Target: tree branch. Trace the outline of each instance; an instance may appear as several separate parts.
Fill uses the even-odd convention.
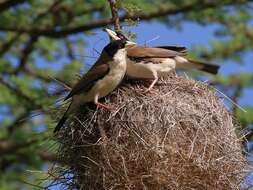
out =
[[[6,10],[19,4],[21,4],[27,1],[25,0],[6,0],[8,1],[1,2],[0,5],[0,12],[2,12]]]
[[[77,13],[76,16],[81,16],[87,14],[101,11],[105,10],[105,7],[100,5],[98,6],[96,6],[85,9]]]
[[[40,79],[47,83],[49,83],[53,81],[54,80],[51,80],[49,76],[41,75],[43,74],[38,73],[31,68],[29,67],[25,67],[27,68],[24,68],[23,72],[28,75],[34,77],[36,79]]]
[[[22,143],[15,143],[9,140],[1,140],[0,143],[0,155],[3,156],[5,154],[10,154],[17,151],[18,150],[22,148],[24,148],[31,145],[32,144],[36,143],[39,140],[37,139],[31,139],[26,142]]]
[[[64,40],[65,47],[66,45],[67,54],[70,60],[74,60],[75,58],[73,48],[70,41],[67,39]]]
[[[8,41],[2,44],[1,48],[0,49],[0,57],[1,57],[7,52],[8,52],[12,45],[19,39],[20,35],[19,33],[17,34],[12,38]]]
[[[14,74],[16,74],[23,69],[24,69],[26,63],[28,59],[30,54],[32,53],[34,46],[34,45],[38,40],[39,36],[37,35],[31,34],[27,43],[26,43],[24,48],[21,54],[21,56],[18,68],[14,72]],[[36,17],[33,22],[35,23],[39,21],[48,15],[49,13],[54,12],[54,9],[58,6],[60,5],[61,1],[59,0],[54,2],[53,2],[51,6],[49,6],[49,7],[46,11],[42,12],[36,16]]]
[[[29,39],[24,48],[22,51],[21,56],[18,67],[17,68],[14,72],[14,74],[18,74],[17,73],[25,68],[25,66],[30,54],[32,53],[34,46],[34,45],[37,41],[38,40],[38,36],[35,36],[33,35],[29,37]]]
[[[27,103],[32,104],[35,108],[39,108],[42,107],[33,101],[35,100],[33,100],[28,96],[25,94],[20,90],[6,81],[1,77],[0,78],[0,84],[4,85],[7,88],[12,92],[19,98],[21,98],[27,102]]]
[[[236,106],[238,102],[239,97],[240,98],[243,88],[243,87],[240,83],[236,85],[235,88],[234,92],[231,98],[231,99],[236,103],[232,105],[232,111],[233,115],[237,115],[236,114],[238,107]]]
[[[62,161],[58,159],[56,154],[51,153],[44,151],[40,151],[42,152],[38,152],[38,156],[39,156],[41,160],[48,162],[55,163],[63,163]],[[26,154],[22,152],[15,152],[16,163],[17,162],[21,164],[28,164],[29,162],[29,155]],[[14,161],[4,157],[1,157],[0,162],[0,169],[3,173],[7,169],[14,164]],[[36,153],[33,157],[33,158],[37,156],[37,154]]]
[[[38,139],[33,139],[26,142],[17,144],[18,143],[13,143],[12,141],[4,140],[0,140],[0,153],[2,157],[1,156],[0,163],[0,169],[2,172],[4,171],[13,164],[13,161],[5,158],[4,156],[7,155],[15,155],[16,160],[20,163],[24,164],[25,163],[29,163],[28,159],[27,159],[29,155],[22,153],[24,152],[18,151],[20,150],[38,142],[40,140]],[[63,162],[59,159],[58,158],[56,154],[45,151],[38,151],[34,156],[34,157],[38,155],[39,156],[41,160],[48,162],[56,163],[61,163]]]
[[[112,17],[112,20],[114,24],[114,27],[115,31],[121,31],[120,20],[118,14],[116,0],[108,0],[108,1],[110,5]]]
[[[26,141],[27,142],[17,143],[10,140],[0,140],[0,154],[1,156],[11,154],[19,155],[18,151],[21,149],[25,148],[33,144],[37,143],[42,139],[36,138],[31,139]],[[39,150],[38,155],[42,160],[52,162],[61,162],[57,157],[57,155],[46,151],[40,151]],[[48,137],[44,137],[44,139],[48,139]]]
[[[30,111],[26,110],[28,111],[26,111],[18,116],[19,117],[16,117],[12,123],[6,127],[8,131],[9,134],[12,134],[15,130],[15,129],[26,122],[25,118],[26,118],[30,115]]]
[[[62,1],[60,0],[56,0],[58,1],[53,2],[51,6],[49,6],[49,8],[47,10],[40,13],[36,16],[35,21],[37,21],[44,18],[45,17],[50,13],[54,12],[54,8],[55,10],[57,6],[59,6]]]
[[[241,4],[245,4],[246,2],[250,2],[253,0],[246,0],[244,1],[239,0],[235,1],[228,1],[224,2],[216,1],[206,1],[202,3],[197,2],[192,4],[181,6],[183,7],[175,8],[161,8],[154,12],[150,13],[143,13],[131,15],[127,14],[124,15],[119,17],[119,21],[123,21],[127,19],[138,20],[138,19],[145,20],[149,20],[160,17],[170,15],[175,15],[181,13],[186,13],[194,11],[202,11],[206,9],[213,8],[220,6],[226,6],[235,4],[236,5]],[[110,24],[113,24],[113,21],[109,18],[105,18],[107,19],[100,19],[90,22],[90,23],[79,26],[74,26],[60,29],[52,28],[49,29],[45,28],[34,28],[24,27],[4,26],[0,26],[0,31],[18,32],[38,35],[45,36],[53,38],[61,38],[66,36],[101,27],[104,27]]]

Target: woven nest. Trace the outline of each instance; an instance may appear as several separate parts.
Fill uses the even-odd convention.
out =
[[[236,135],[231,116],[224,107],[222,102],[207,85],[199,82],[181,77],[171,77],[160,81],[155,85],[153,93],[141,94],[139,90],[147,87],[144,82],[127,81],[103,101],[115,109],[110,111],[102,109],[96,110],[93,105],[83,107],[78,115],[72,118],[57,136],[56,140],[60,143],[59,151],[59,157],[67,167],[55,169],[58,173],[57,180],[67,189],[112,190],[185,190],[189,189],[218,190],[240,189],[240,185],[244,175],[245,161],[240,143]]]

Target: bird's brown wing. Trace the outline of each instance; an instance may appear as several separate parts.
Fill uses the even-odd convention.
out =
[[[94,84],[96,81],[104,77],[109,71],[109,66],[106,64],[97,64],[99,65],[94,65],[80,80],[76,83],[70,92],[65,98],[64,100],[66,100],[77,94],[88,91]]]
[[[135,46],[127,49],[127,53],[128,57],[135,58],[170,58],[177,56],[182,56],[186,54],[184,53],[183,53],[167,49],[161,48],[154,48],[138,46]]]

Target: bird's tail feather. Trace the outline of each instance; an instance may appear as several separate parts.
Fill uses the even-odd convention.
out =
[[[208,73],[215,74],[217,74],[220,67],[221,66],[213,64],[202,62],[191,60],[188,61],[197,67],[195,68],[200,70],[203,71],[204,71]]]
[[[63,116],[58,123],[55,128],[53,132],[55,133],[59,131],[62,127],[66,121],[67,119],[67,118],[64,114]]]
[[[59,121],[55,128],[53,132],[55,133],[59,131],[61,129],[68,118],[68,112],[70,108],[71,104],[70,104],[62,117]]]

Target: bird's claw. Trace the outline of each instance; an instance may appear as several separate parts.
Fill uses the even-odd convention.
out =
[[[152,94],[157,94],[157,91],[153,89],[148,89],[150,88],[143,90],[138,90],[138,92],[137,93],[141,95],[145,95],[149,93]]]
[[[109,106],[98,102],[96,104],[98,109],[101,108],[109,110],[112,110],[112,107]]]

